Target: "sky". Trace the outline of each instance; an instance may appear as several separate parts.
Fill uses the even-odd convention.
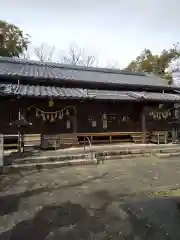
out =
[[[150,48],[155,53],[160,53],[162,49],[172,47],[173,44],[180,41],[180,32],[179,28],[180,22],[180,1],[178,0],[85,0],[0,0],[0,19],[5,20],[18,26],[26,33],[31,36],[32,46],[38,46],[43,43],[50,47],[54,46],[56,50],[55,52],[56,58],[67,53],[70,45],[75,44],[84,49],[86,54],[96,56],[99,66],[112,67],[118,67],[123,68],[141,52],[145,48]],[[30,49],[33,59],[32,47]]]

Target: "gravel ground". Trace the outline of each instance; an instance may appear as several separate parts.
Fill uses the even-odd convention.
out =
[[[29,172],[25,172],[20,175],[4,176],[1,177],[0,210],[0,240],[45,240],[69,239],[88,240],[102,239],[105,240],[112,239],[149,240],[180,239],[180,224],[179,205],[180,200],[177,193],[174,197],[158,195],[157,192],[168,188],[173,189],[179,188],[180,184],[180,163],[178,158],[166,159],[149,158],[137,158],[126,160],[107,161],[103,164],[90,166],[80,166]]]

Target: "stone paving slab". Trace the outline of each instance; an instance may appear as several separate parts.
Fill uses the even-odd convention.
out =
[[[72,168],[51,169],[40,171],[20,172],[22,174],[3,176],[5,178],[9,178],[0,193],[0,240],[9,239],[27,240],[36,239],[40,240],[47,239],[51,240],[64,239],[82,239],[86,240],[95,239],[117,239],[164,240],[168,239],[179,240],[180,229],[177,227],[180,220],[177,204],[180,201],[178,196],[176,202],[171,198],[154,197],[151,192],[169,188],[180,188],[180,167],[179,158],[163,159],[152,158],[137,158],[127,159],[123,161],[108,161],[101,165],[81,166],[76,166]]]

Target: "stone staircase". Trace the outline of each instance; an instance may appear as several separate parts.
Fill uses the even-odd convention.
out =
[[[108,160],[118,160],[131,158],[138,157],[149,157],[151,156],[160,158],[161,157],[167,157],[180,156],[180,144],[161,144],[157,145],[151,144],[130,144],[120,145],[108,145],[98,146],[86,147],[86,152],[83,147],[67,149],[62,149],[54,151],[31,152],[26,154],[22,154],[14,153],[15,154],[6,155],[4,160],[5,164],[5,169],[8,171],[14,169],[22,169],[49,168],[54,167],[67,166],[81,164],[96,164],[103,163]]]

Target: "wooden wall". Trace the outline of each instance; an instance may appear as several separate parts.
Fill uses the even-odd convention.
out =
[[[17,129],[10,127],[10,123],[11,123],[17,120],[18,118],[18,101],[12,98],[8,98],[2,97],[0,99],[0,132],[3,133],[12,134],[17,132]]]
[[[123,132],[130,131],[140,131],[141,127],[140,121],[141,105],[139,104],[124,102],[96,102],[92,101],[87,103],[83,102],[78,104],[77,107],[77,114],[78,132],[114,132],[125,131]],[[106,120],[107,122],[107,129],[106,126]],[[105,121],[103,123],[103,117]]]
[[[173,105],[171,104],[165,104],[160,107],[158,105],[146,107],[146,125],[147,131],[151,132],[152,131],[159,131],[170,130],[171,128],[171,124],[170,126],[169,122],[172,121],[173,115]]]
[[[65,100],[54,100],[54,106],[49,107],[49,100],[39,99],[24,99],[2,98],[1,96],[0,112],[1,110],[0,125],[0,132],[5,133],[16,133],[17,129],[9,126],[9,123],[18,119],[18,108],[21,107],[21,112],[28,121],[32,122],[32,125],[23,129],[27,133],[57,134],[58,133],[69,133],[76,131],[80,133],[87,132],[136,132],[142,131],[141,114],[144,103],[128,102],[89,101]],[[147,113],[146,122],[147,131],[167,130],[169,127],[166,120],[170,120],[171,116],[168,116],[168,119],[156,119],[150,115],[150,112],[155,111],[161,111],[163,110],[158,108],[158,104],[151,105],[151,107],[146,104],[146,115]],[[51,122],[50,119],[44,121],[42,116],[36,116],[37,114],[36,108],[48,112],[59,111],[68,106],[74,106],[76,109],[76,123],[75,120],[75,113],[73,108],[69,108],[69,116],[63,113],[63,117],[61,120],[57,115],[55,121]],[[107,124],[107,128],[105,123],[102,119],[105,113],[106,114]],[[170,108],[170,105],[164,105],[163,111]],[[67,121],[71,124],[67,127]]]

